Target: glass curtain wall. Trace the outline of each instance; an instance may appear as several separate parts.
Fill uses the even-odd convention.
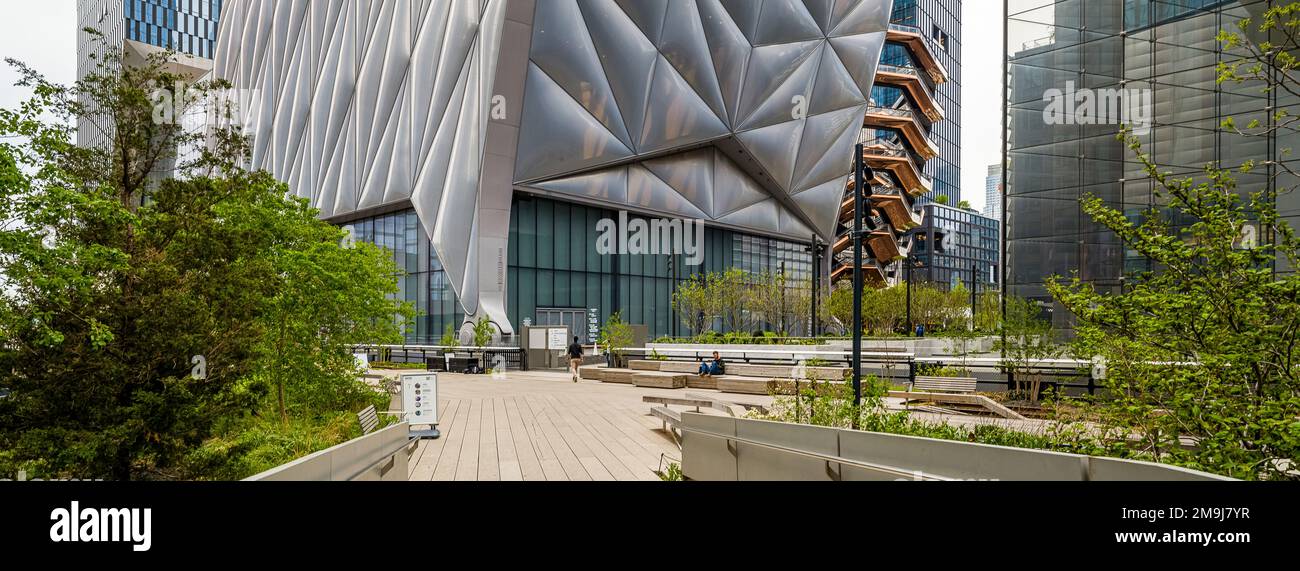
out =
[[[686,255],[601,255],[597,253],[597,223],[602,219],[619,220],[617,211],[517,194],[512,207],[508,264],[508,315],[517,328],[527,320],[533,323],[568,323],[596,308],[601,325],[618,309],[627,323],[648,325],[651,337],[688,335],[670,302],[675,286],[702,272],[721,272],[734,267],[753,275],[784,270],[790,282],[791,313],[806,316],[811,308],[794,305],[806,301],[812,274],[812,263],[808,245],[707,227],[701,265],[686,265]],[[413,209],[342,223],[353,228],[355,239],[388,248],[397,266],[405,272],[396,297],[412,303],[419,314],[405,336],[409,344],[437,344],[448,326],[457,331],[465,319],[453,289]],[[584,319],[574,332],[584,339],[587,335]],[[802,322],[791,334],[804,334]]]
[[[627,323],[648,325],[652,338],[665,335],[684,336],[689,334],[672,304],[672,294],[677,285],[702,272],[722,272],[734,267],[753,275],[784,270],[792,284],[791,299],[797,298],[794,290],[811,286],[812,263],[808,245],[707,227],[701,265],[689,266],[685,255],[602,255],[597,252],[597,225],[602,218],[618,222],[620,212],[517,193],[512,208],[509,251],[508,314],[518,327],[525,318],[537,323],[540,316],[571,310],[597,310],[602,325],[617,308]],[[810,308],[797,308],[805,317]],[[643,217],[629,214],[629,220]]]
[[[1008,59],[1006,223],[1007,292],[1053,304],[1042,283],[1051,275],[1077,276],[1104,291],[1119,291],[1129,273],[1157,269],[1135,252],[1126,250],[1114,234],[1089,219],[1081,210],[1079,198],[1093,195],[1136,220],[1162,205],[1153,182],[1116,135],[1128,124],[1163,170],[1188,177],[1199,174],[1208,162],[1235,167],[1250,159],[1262,161],[1280,157],[1278,141],[1268,137],[1247,139],[1221,128],[1222,118],[1232,116],[1241,126],[1254,119],[1269,123],[1268,108],[1275,103],[1255,85],[1217,84],[1217,64],[1238,59],[1241,53],[1224,53],[1215,35],[1250,15],[1249,2],[1203,0],[1099,2],[1080,0],[1008,0],[1006,51]],[[1271,169],[1260,169],[1255,173],[1237,176],[1242,193],[1262,189]],[[1068,329],[1071,319],[1058,307],[1053,307],[1055,325]]]

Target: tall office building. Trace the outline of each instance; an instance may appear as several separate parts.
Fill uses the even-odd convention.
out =
[[[210,72],[223,0],[78,0],[78,30],[92,28],[102,33],[102,41],[84,32],[78,32],[78,75],[83,77],[97,69],[97,61],[104,56],[106,50],[123,50],[125,61],[142,60],[150,54],[165,50],[176,51],[175,70],[197,80]],[[104,145],[112,136],[83,119],[78,124],[78,143],[85,145]]]
[[[950,290],[960,284],[979,293],[998,290],[1000,281],[999,236],[999,221],[968,209],[932,203],[924,206],[924,224],[914,231],[911,279],[915,282],[926,282],[934,284],[945,290]],[[928,247],[942,242],[942,249]]]
[[[985,183],[985,206],[982,212],[983,216],[1001,221],[1002,215],[1003,177],[1003,168],[1001,164],[988,165],[988,172]]]
[[[1138,221],[1147,210],[1162,206],[1153,182],[1116,135],[1122,125],[1129,125],[1162,169],[1179,176],[1198,176],[1207,162],[1232,167],[1251,159],[1263,165],[1251,173],[1236,174],[1240,192],[1260,191],[1278,167],[1267,161],[1295,161],[1284,149],[1296,148],[1296,135],[1245,138],[1221,128],[1223,118],[1231,116],[1242,126],[1257,118],[1266,126],[1277,119],[1268,110],[1295,106],[1295,97],[1281,92],[1263,93],[1258,84],[1217,83],[1217,64],[1238,60],[1244,54],[1224,51],[1216,36],[1220,30],[1236,30],[1241,19],[1261,16],[1269,2],[1212,0],[1097,2],[1081,0],[1038,0],[1012,3],[1007,17],[1009,70],[1007,204],[1007,291],[1052,305],[1042,282],[1051,275],[1077,276],[1104,291],[1120,291],[1129,273],[1156,268],[1136,252],[1127,250],[1115,235],[1083,214],[1078,199],[1092,194]],[[1283,195],[1277,207],[1294,225],[1300,212],[1300,195]],[[1056,306],[1053,312],[1055,325],[1068,329],[1072,319]]]
[[[925,162],[924,172],[933,182],[933,191],[923,197],[922,203],[945,195],[949,204],[957,204],[961,199],[961,130],[962,118],[961,97],[962,75],[961,57],[962,49],[961,0],[895,0],[890,21],[896,27],[908,28],[927,37],[933,48],[933,56],[949,74],[947,80],[934,84],[934,95],[943,113],[942,119],[931,126],[931,136],[938,150],[937,156]],[[913,52],[900,43],[887,43],[882,54],[881,63],[888,66],[913,67],[920,63]],[[880,102],[890,101],[892,93],[885,89],[873,90],[873,96],[880,93]],[[877,88],[883,88],[884,84],[878,81]]]
[[[830,244],[836,235],[853,146],[859,139],[882,47],[890,31],[890,0],[454,0],[393,2],[229,0],[224,3],[216,51],[216,75],[261,94],[249,111],[254,167],[268,169],[321,211],[322,218],[352,228],[358,237],[390,248],[407,274],[401,295],[423,312],[407,339],[426,342],[485,317],[506,335],[524,322],[573,324],[582,337],[591,313],[602,323],[616,310],[630,323],[648,325],[652,335],[685,333],[670,300],[676,286],[699,272],[738,268],[754,272],[783,270],[800,283],[812,282],[814,242]],[[683,228],[682,220],[704,222],[703,243],[676,241],[699,248],[698,256],[663,251],[665,242],[635,238],[643,229]]]

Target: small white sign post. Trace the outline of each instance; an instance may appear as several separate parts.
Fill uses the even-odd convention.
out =
[[[410,430],[411,435],[418,438],[438,438],[440,433],[437,427],[438,421],[437,374],[432,372],[401,373],[402,398],[404,419],[412,426],[423,425],[429,426],[428,430]]]

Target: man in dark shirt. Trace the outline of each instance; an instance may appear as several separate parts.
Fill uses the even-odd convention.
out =
[[[572,343],[568,349],[568,356],[570,360],[570,366],[573,376],[572,375],[573,382],[577,383],[579,378],[579,369],[583,361],[583,348],[579,343],[579,339],[575,336]]]
[[[712,376],[725,374],[725,364],[718,351],[714,351],[712,355],[713,357],[712,361],[702,361],[700,366],[699,373],[700,376]]]

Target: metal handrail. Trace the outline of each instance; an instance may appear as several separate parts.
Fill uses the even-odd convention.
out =
[[[854,460],[832,455],[796,449],[788,447],[720,433],[680,426],[684,438],[687,433],[717,438],[726,440],[729,452],[733,443],[744,444],[817,460],[826,461],[829,473],[829,466],[833,464],[852,467],[898,477],[928,481],[955,481],[956,479],[942,476],[930,475],[917,471],[909,471],[896,467]],[[836,481],[842,479],[842,472],[834,474]]]

